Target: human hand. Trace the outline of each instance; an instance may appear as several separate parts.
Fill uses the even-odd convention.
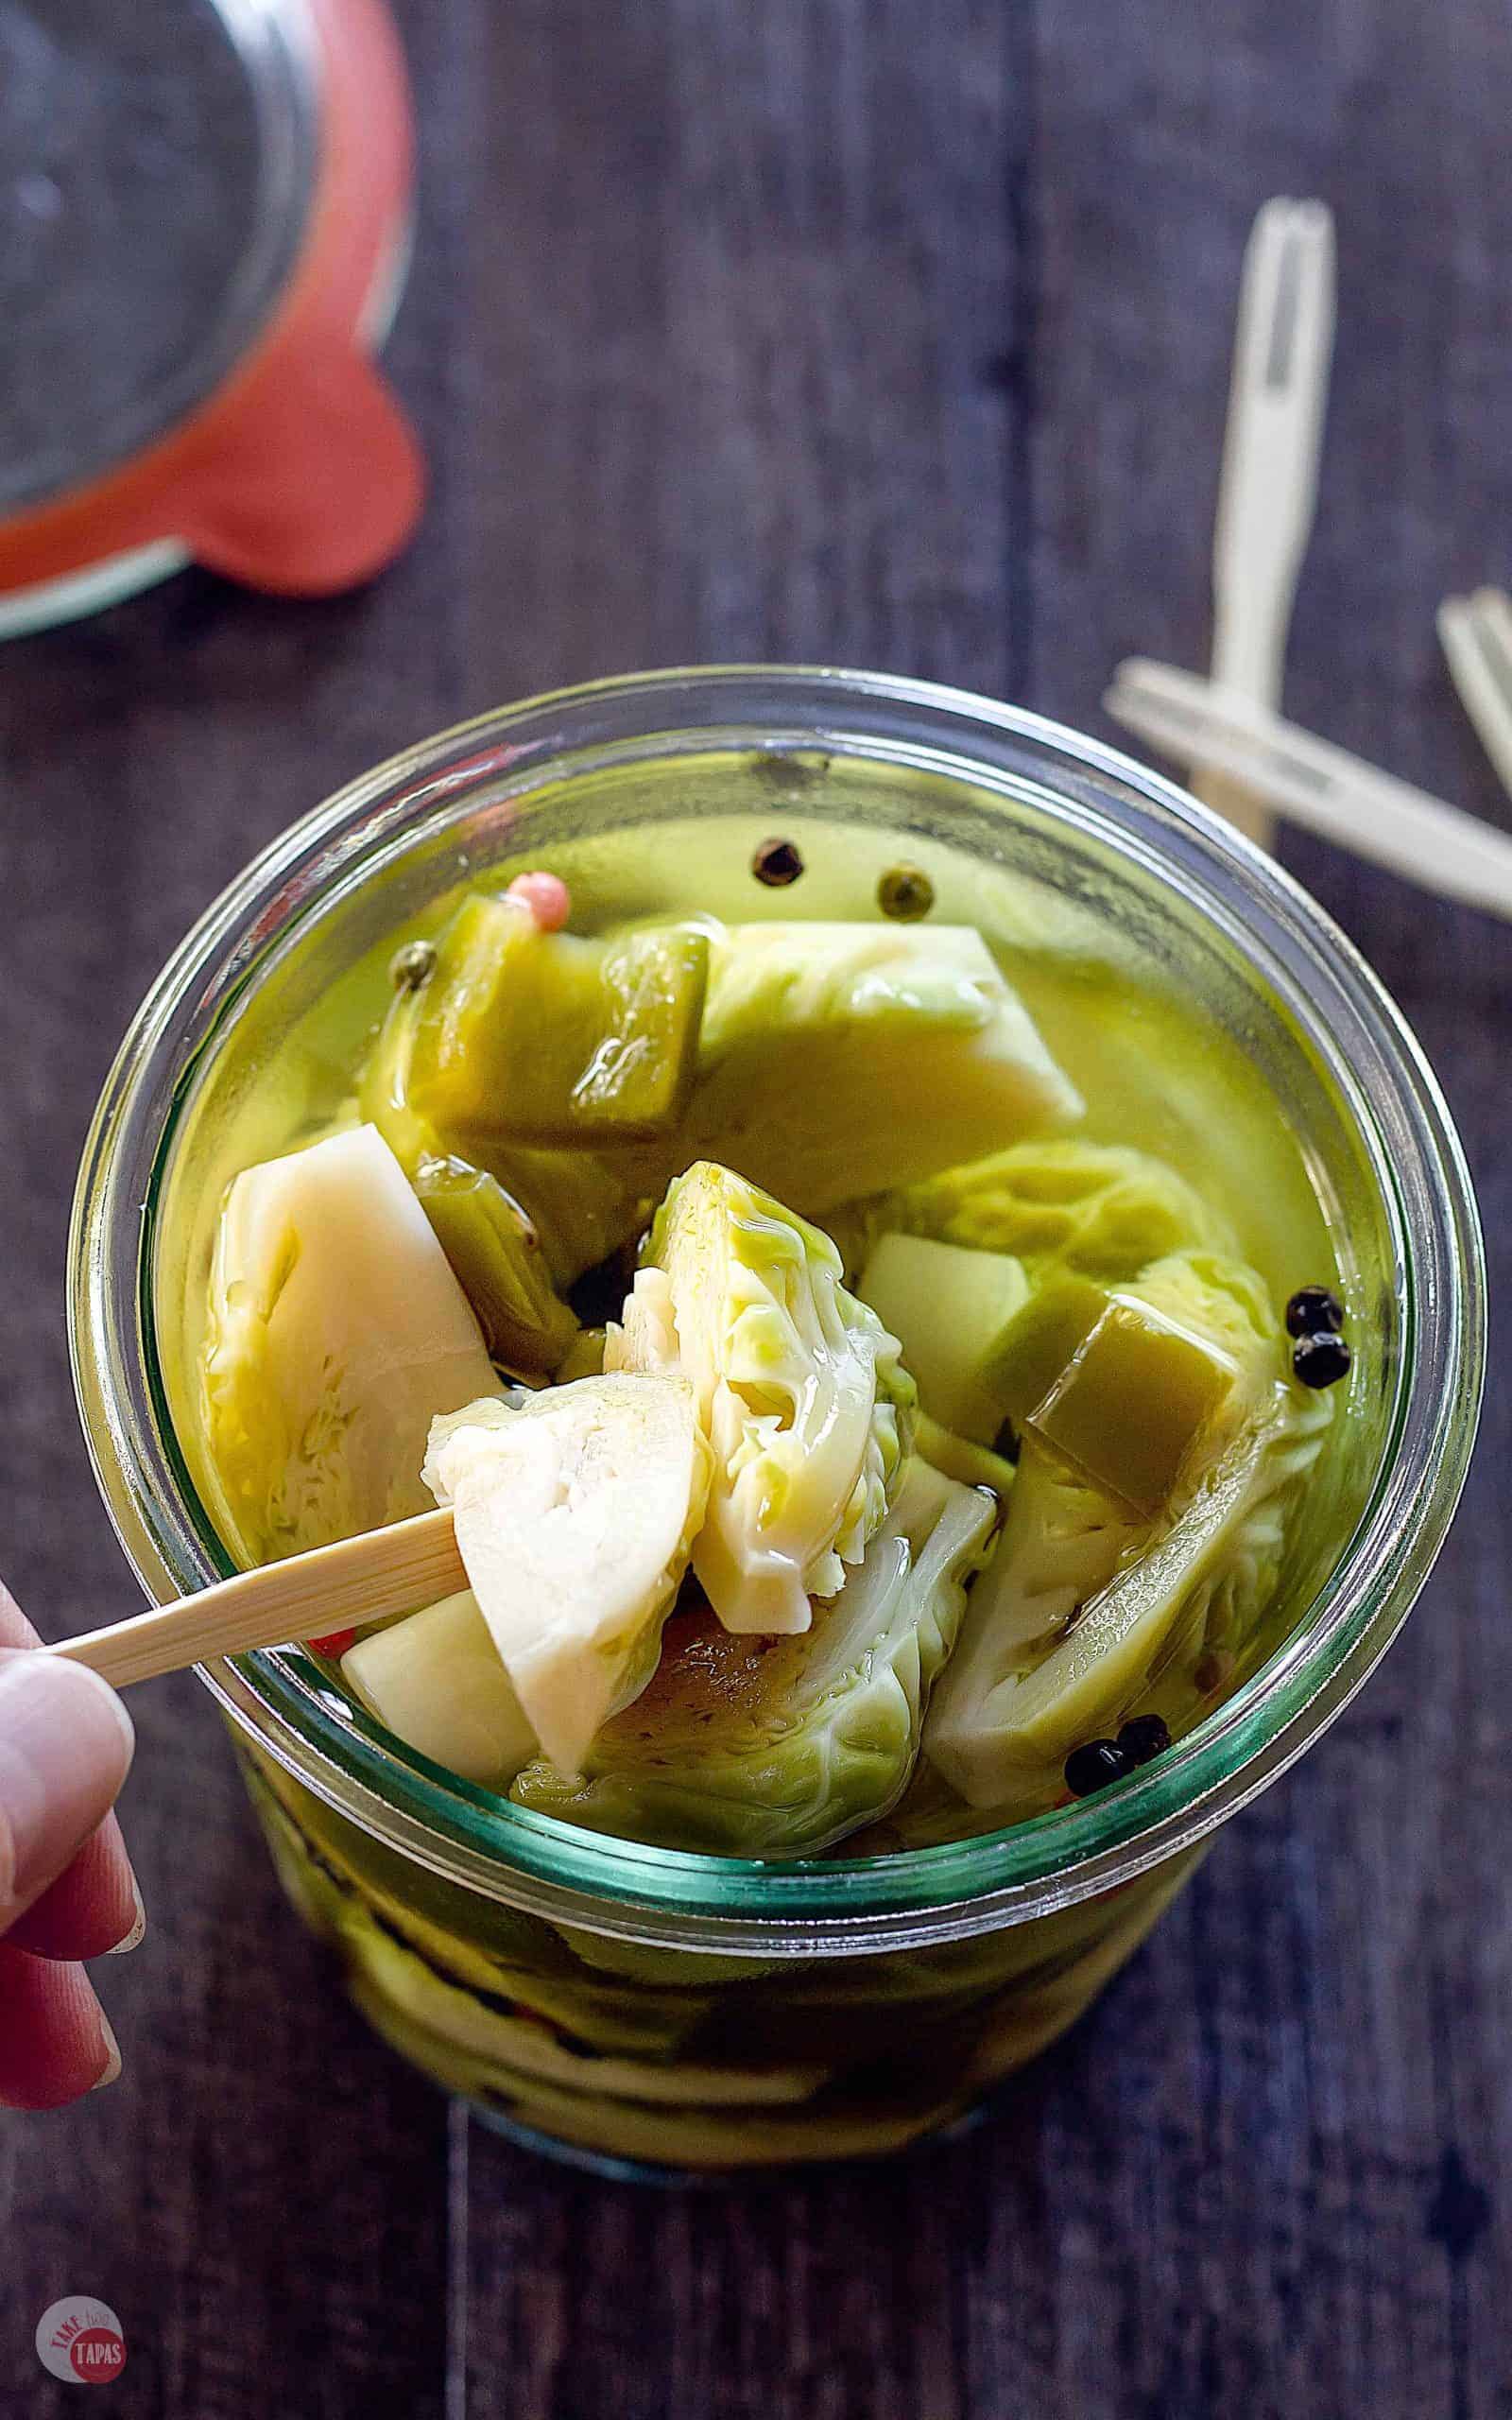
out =
[[[0,2105],[26,2109],[57,2107],[113,2080],[120,2071],[119,2048],[80,1961],[136,1946],[144,1928],[140,1899],[112,1806],[131,1762],[135,1737],[126,1708],[109,1685],[84,1667],[31,1653],[38,1637],[0,1582]]]

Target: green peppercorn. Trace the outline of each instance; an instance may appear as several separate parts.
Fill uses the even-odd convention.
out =
[[[420,990],[430,978],[437,963],[437,952],[434,944],[426,941],[416,941],[399,949],[390,960],[389,978],[395,989],[401,991]]]
[[[879,881],[877,894],[879,907],[884,914],[896,921],[912,922],[920,920],[930,912],[935,901],[934,886],[926,873],[912,865],[901,864],[886,871]]]

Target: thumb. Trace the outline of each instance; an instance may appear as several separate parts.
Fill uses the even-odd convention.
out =
[[[4,1932],[60,1874],[110,1808],[130,1766],[135,1735],[123,1703],[104,1681],[85,1668],[31,1651],[0,1654],[0,1933]]]

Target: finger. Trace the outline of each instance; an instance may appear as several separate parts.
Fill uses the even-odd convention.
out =
[[[61,2106],[114,2080],[120,2071],[120,2051],[92,1986],[81,1966],[39,1961],[0,1941],[0,2105],[17,2109],[41,2110]]]
[[[34,1646],[39,1644],[38,1634],[25,1616],[4,1582],[0,1581],[0,1649]]]
[[[132,1869],[115,1815],[107,1818],[62,1874],[12,1926],[7,1939],[19,1947],[55,1960],[82,1961],[135,1947],[146,1931],[146,1919]]]
[[[112,1689],[86,1668],[29,1651],[0,1653],[0,1933],[53,1883],[108,1813],[129,1767],[134,1741],[129,1718]]]

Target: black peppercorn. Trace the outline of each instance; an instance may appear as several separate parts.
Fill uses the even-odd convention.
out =
[[[798,847],[787,839],[770,838],[760,845],[753,855],[751,870],[756,879],[767,887],[785,888],[796,882],[803,872],[803,861]]]
[[[1311,1388],[1319,1389],[1332,1385],[1345,1376],[1352,1364],[1349,1346],[1340,1335],[1326,1331],[1301,1337],[1293,1349],[1293,1368],[1298,1382]]]
[[[881,876],[877,891],[878,903],[884,914],[897,921],[919,921],[927,915],[934,905],[935,894],[932,881],[920,869],[905,864],[891,868]]]
[[[1119,1743],[1109,1738],[1098,1738],[1081,1744],[1067,1756],[1064,1768],[1065,1785],[1074,1797],[1084,1797],[1126,1775],[1133,1770],[1132,1760]]]
[[[1142,1765],[1165,1752],[1171,1744],[1171,1736],[1165,1720],[1155,1713],[1131,1719],[1123,1725],[1118,1735],[1116,1745],[1134,1766]]]
[[[1290,1298],[1285,1309],[1285,1322],[1288,1333],[1295,1338],[1310,1337],[1325,1332],[1339,1333],[1345,1322],[1344,1306],[1331,1290],[1321,1286],[1309,1286],[1300,1289]]]

